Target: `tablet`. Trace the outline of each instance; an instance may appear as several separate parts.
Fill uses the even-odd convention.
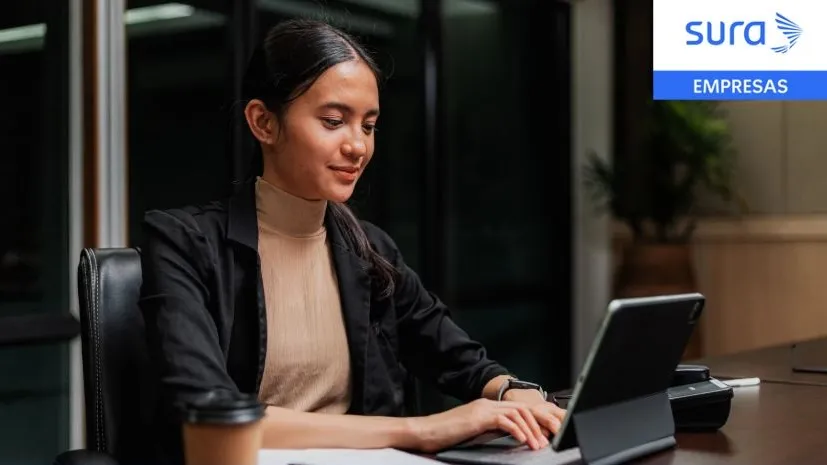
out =
[[[675,445],[675,426],[667,393],[686,346],[705,305],[705,298],[698,293],[612,300],[609,305],[572,392],[563,423],[549,446],[535,452],[497,432],[496,439],[473,440],[436,454],[436,458],[447,462],[478,465],[533,464],[573,464],[585,459],[588,463],[619,464]]]
[[[609,305],[573,390],[572,396],[567,406],[567,414],[560,429],[553,439],[552,446],[556,451],[578,446],[572,418],[579,413],[667,391],[693,331],[705,305],[705,297],[699,293],[682,294],[613,300]]]

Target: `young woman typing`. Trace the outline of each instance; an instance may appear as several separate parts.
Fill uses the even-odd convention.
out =
[[[379,112],[379,71],[371,58],[353,38],[324,23],[294,19],[273,28],[251,61],[245,86],[247,126],[261,148],[262,174],[240,186],[237,194],[223,201],[147,213],[144,224],[142,306],[151,354],[159,371],[163,408],[158,425],[175,426],[174,406],[206,391],[252,393],[268,406],[264,427],[265,448],[343,447],[356,448],[392,447],[424,451],[436,451],[496,428],[537,449],[548,445],[547,435],[558,429],[564,413],[533,387],[513,382],[508,370],[488,358],[484,349],[452,321],[445,306],[421,284],[389,236],[374,225],[357,220],[345,204],[372,156]],[[462,406],[431,416],[405,417],[404,404],[406,371],[465,402]],[[175,457],[180,447],[167,437],[166,452]]]

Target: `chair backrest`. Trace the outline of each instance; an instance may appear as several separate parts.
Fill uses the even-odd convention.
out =
[[[78,271],[78,286],[80,310],[87,449],[108,453],[125,462],[142,459],[153,453],[147,443],[150,432],[147,428],[155,408],[155,378],[151,372],[145,339],[143,318],[137,305],[142,281],[139,250],[134,248],[87,249],[82,250]]]
[[[143,317],[138,307],[138,302],[142,280],[140,252],[137,248],[117,248],[95,249],[87,248],[82,251],[78,271],[78,287],[80,310],[87,449],[107,453],[117,458],[120,463],[149,463],[159,452],[152,446],[157,438],[151,428],[153,417],[157,412],[157,375],[152,371],[147,349]],[[406,401],[409,415],[415,415],[421,408],[416,379],[410,377],[406,391]]]

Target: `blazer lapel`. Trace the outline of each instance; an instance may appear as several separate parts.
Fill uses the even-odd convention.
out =
[[[229,240],[246,247],[248,253],[236,254],[236,263],[239,269],[246,271],[252,266],[254,270],[254,275],[252,279],[244,272],[234,274],[236,280],[255,279],[255,295],[258,326],[258,361],[254,386],[257,392],[259,391],[266,363],[267,329],[266,304],[261,277],[261,265],[258,253],[258,228],[255,192],[255,177],[239,185],[236,193],[230,198],[228,208],[227,236]],[[233,323],[237,320],[237,316],[233,315]],[[236,346],[235,339],[231,345]]]
[[[365,402],[367,347],[368,341],[370,304],[371,300],[371,279],[368,272],[369,264],[357,255],[345,238],[339,226],[328,208],[325,223],[331,246],[331,252],[337,277],[341,304],[349,344],[352,375],[352,394],[351,413],[359,414],[363,413]]]

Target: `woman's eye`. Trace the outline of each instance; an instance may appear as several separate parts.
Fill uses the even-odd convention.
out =
[[[371,124],[364,124],[363,127],[364,133],[368,135],[376,131],[377,131],[377,129],[375,125]]]
[[[342,125],[343,121],[339,119],[331,118],[322,118],[323,121],[326,126],[333,128],[335,128]]]

